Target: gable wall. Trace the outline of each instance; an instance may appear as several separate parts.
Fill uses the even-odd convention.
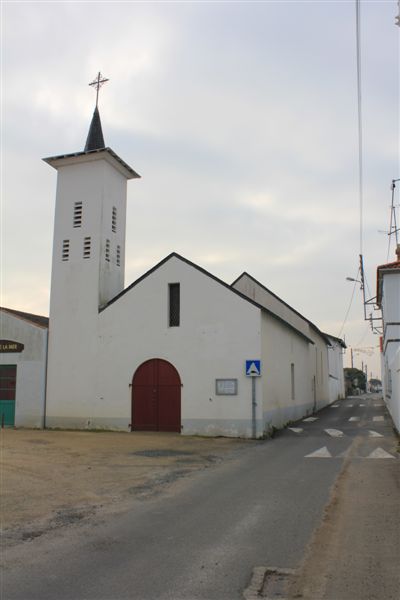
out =
[[[251,383],[245,372],[245,360],[261,357],[261,310],[202,272],[173,257],[109,306],[99,316],[99,348],[96,391],[96,419],[90,424],[100,426],[109,423],[126,430],[131,422],[131,381],[136,370],[144,361],[154,358],[162,358],[172,363],[180,374],[182,385],[182,434],[251,436]],[[179,327],[168,327],[168,283],[180,283],[181,301],[181,323]],[[217,378],[236,378],[238,382],[238,394],[234,396],[216,395],[215,382]],[[262,431],[262,404],[257,415],[258,431]]]

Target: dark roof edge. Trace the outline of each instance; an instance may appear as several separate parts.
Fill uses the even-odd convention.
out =
[[[236,283],[244,276],[248,277],[258,285],[270,294],[275,298],[282,304],[288,308],[294,313],[308,323],[310,327],[316,331],[325,341],[329,346],[331,345],[328,338],[328,334],[323,333],[316,325],[282,299],[247,272],[245,271],[231,284],[232,286]]]
[[[16,310],[4,307],[0,307],[0,311],[4,311],[17,317],[23,319],[43,328],[49,328],[49,318],[44,316],[34,314]]]
[[[51,166],[54,161],[58,160],[95,154],[106,152],[110,154],[116,160],[127,170],[132,174],[132,178],[141,178],[141,176],[135,171],[109,147],[85,151],[81,151],[67,154],[59,155],[43,158],[42,160]]]
[[[118,300],[137,285],[157,270],[172,258],[176,258],[180,260],[223,286],[247,302],[268,314],[292,330],[298,335],[305,339],[309,343],[314,344],[314,342],[304,334],[282,318],[271,311],[234,288],[225,282],[203,268],[175,252],[172,252],[131,284],[108,302],[107,304],[99,308],[99,314]]]
[[[333,335],[326,333],[325,334],[327,337],[332,339],[338,342],[342,347],[343,348],[347,348],[347,346],[344,340],[343,339]]]

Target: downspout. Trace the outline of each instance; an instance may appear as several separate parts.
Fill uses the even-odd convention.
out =
[[[48,360],[48,351],[49,341],[50,327],[50,323],[48,328],[46,337],[45,356],[45,372],[44,393],[44,404],[43,409],[44,407],[43,422],[43,428],[45,431],[46,427],[46,422],[47,400],[47,382]]]

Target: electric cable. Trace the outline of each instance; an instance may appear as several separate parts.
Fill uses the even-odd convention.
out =
[[[357,282],[357,278],[360,272],[360,269],[358,269],[355,279],[352,293],[349,305],[345,316],[340,330],[337,336],[339,338],[341,338],[341,335],[343,331],[352,306],[353,301],[356,287],[359,282],[358,280]]]
[[[355,0],[356,14],[356,45],[357,67],[357,97],[358,119],[358,171],[359,205],[359,234],[360,254],[363,255],[363,147],[362,124],[362,82],[361,59],[361,39],[360,16],[360,0]]]

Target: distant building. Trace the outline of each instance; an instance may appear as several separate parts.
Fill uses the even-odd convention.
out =
[[[396,249],[397,261],[382,265],[377,268],[377,305],[382,309],[383,333],[381,340],[382,373],[384,398],[390,412],[396,428],[400,432],[400,244]]]
[[[49,318],[5,308],[0,308],[0,383],[0,412],[2,424],[9,426],[44,427],[46,374],[48,326]]]

